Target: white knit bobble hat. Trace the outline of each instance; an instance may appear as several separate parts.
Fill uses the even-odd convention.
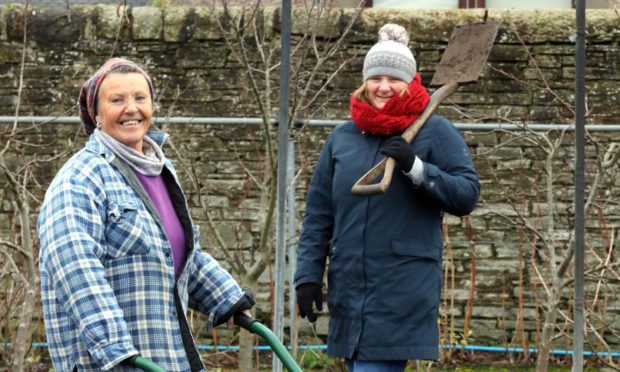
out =
[[[363,71],[363,79],[365,81],[374,76],[385,75],[397,78],[404,81],[408,84],[412,81],[416,73],[416,62],[411,51],[408,47],[409,38],[407,32],[402,26],[388,23],[383,26],[379,31],[379,40],[368,52],[364,60]]]

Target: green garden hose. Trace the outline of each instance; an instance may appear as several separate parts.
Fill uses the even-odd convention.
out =
[[[134,358],[133,363],[135,367],[147,372],[166,372],[165,370],[155,363],[148,359],[140,356],[138,356]]]
[[[280,360],[285,368],[290,372],[302,372],[302,370],[290,354],[285,347],[270,329],[258,321],[242,313],[238,313],[234,319],[236,324],[261,337],[268,343],[272,350]]]
[[[242,313],[235,315],[234,319],[236,324],[251,332],[263,338],[269,345],[272,350],[280,360],[285,368],[290,372],[302,372],[302,370],[290,354],[285,347],[270,329],[258,321]],[[148,359],[140,356],[137,356],[133,358],[132,362],[135,367],[146,372],[167,372],[155,363]]]

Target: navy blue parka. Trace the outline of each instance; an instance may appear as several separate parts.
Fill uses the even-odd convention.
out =
[[[460,217],[474,210],[480,191],[480,186],[468,148],[461,135],[452,123],[442,116],[432,115],[411,143],[412,150],[424,163],[424,181],[418,188],[397,167],[390,186],[385,194],[366,196],[353,195],[350,190],[357,180],[384,157],[378,150],[388,137],[365,134],[351,121],[337,126],[327,138],[311,181],[298,249],[298,257],[295,284],[322,283],[327,261],[328,273],[328,305],[329,313],[328,354],[335,357],[377,360],[438,359],[438,317],[442,276],[442,221],[443,211]]]

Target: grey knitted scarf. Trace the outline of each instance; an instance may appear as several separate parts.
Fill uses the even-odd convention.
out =
[[[93,134],[111,151],[118,157],[129,165],[134,171],[147,176],[156,176],[161,174],[165,161],[165,157],[160,147],[148,136],[144,136],[143,143],[143,154],[137,151],[132,148],[121,143],[100,129],[96,129]]]

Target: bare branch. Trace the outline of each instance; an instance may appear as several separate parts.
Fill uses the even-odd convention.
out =
[[[12,268],[11,273],[18,277],[21,282],[24,283],[28,283],[28,279],[22,274],[22,272],[14,261],[13,256],[6,251],[4,250],[0,250],[0,253],[3,253],[7,260],[6,263]]]
[[[21,246],[14,243],[10,241],[4,240],[0,240],[0,244],[13,249],[19,252],[27,258],[32,258],[32,254],[26,250],[21,247]],[[9,255],[8,251],[4,251],[5,254]]]

